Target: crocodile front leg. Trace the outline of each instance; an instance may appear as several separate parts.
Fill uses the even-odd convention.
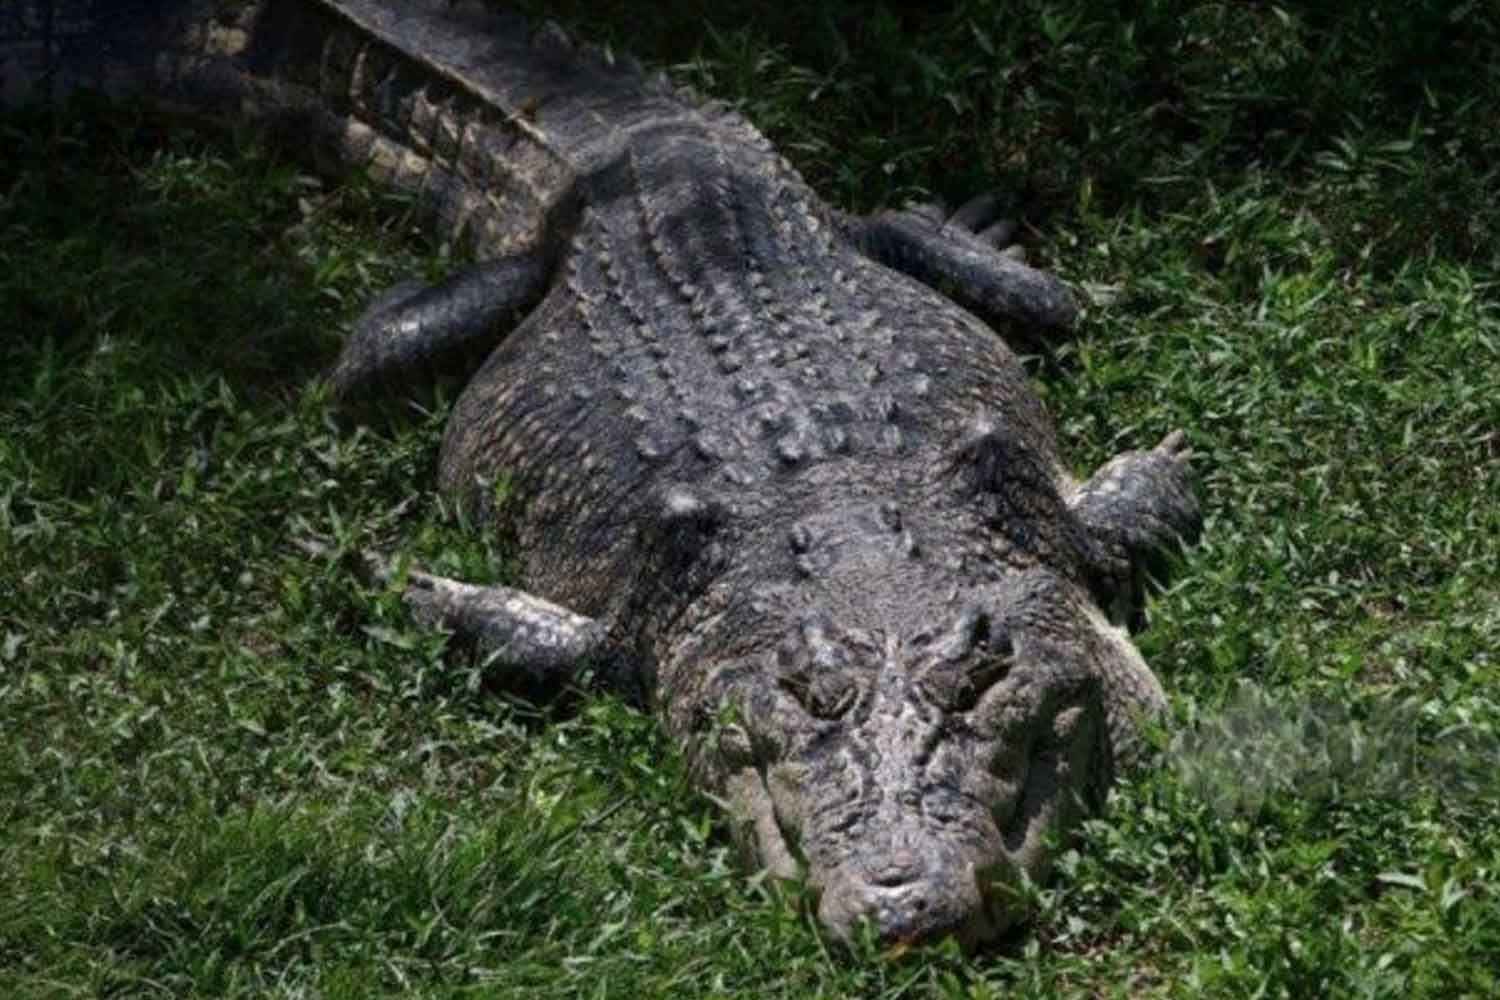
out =
[[[366,309],[342,350],[330,376],[334,397],[342,403],[374,402],[384,397],[419,394],[443,375],[467,380],[502,337],[542,299],[550,282],[555,254],[546,245],[534,249],[487,261],[433,286],[408,281],[392,288]]]
[[[1014,236],[1015,223],[998,217],[998,200],[987,194],[972,200],[948,217],[934,206],[920,206],[845,220],[845,231],[864,254],[933,288],[993,325],[1018,321],[1031,327],[1068,329],[1074,324],[1078,307],[1071,291],[1059,278],[1026,265],[1005,249]]]
[[[1124,452],[1105,463],[1088,480],[1078,486],[1069,499],[1070,506],[1104,550],[1106,575],[1126,584],[1117,596],[1126,606],[1116,607],[1117,617],[1135,624],[1139,614],[1141,575],[1160,571],[1163,555],[1198,540],[1203,518],[1190,483],[1190,453],[1183,432],[1173,431],[1151,450]]]

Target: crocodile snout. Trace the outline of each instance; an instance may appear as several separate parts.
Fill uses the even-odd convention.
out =
[[[939,859],[924,860],[913,853],[901,852],[886,856],[879,867],[856,872],[845,869],[837,872],[824,883],[819,908],[819,920],[838,937],[848,940],[858,935],[861,924],[867,924],[881,943],[889,945],[915,944],[955,936],[964,942],[988,937],[987,917],[972,865],[943,865]]]

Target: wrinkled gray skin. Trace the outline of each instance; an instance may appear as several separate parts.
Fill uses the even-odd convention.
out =
[[[866,921],[883,941],[989,937],[1014,919],[1008,888],[1044,873],[1053,836],[1101,799],[1140,719],[1162,708],[1163,691],[1118,624],[1138,615],[1141,566],[1199,530],[1180,434],[1147,451],[1123,453],[1080,484],[1059,460],[1052,429],[1016,358],[983,321],[1035,329],[1072,322],[1072,298],[1060,283],[997,249],[1009,230],[983,198],[949,219],[926,208],[851,219],[830,211],[748,123],[543,29],[431,7],[358,0],[252,3],[226,19],[222,3],[146,4],[23,4],[0,43],[0,93],[89,82],[114,92],[145,89],[170,105],[264,120],[341,167],[358,166],[415,194],[446,237],[470,244],[485,263],[437,288],[399,287],[368,309],[331,376],[343,401],[398,398],[444,371],[466,379],[441,451],[442,486],[485,519],[501,476],[523,502],[516,519],[528,591],[472,586],[414,571],[405,596],[421,619],[478,638],[500,668],[562,683],[586,668],[636,688],[684,748],[704,788],[729,802],[738,834],[758,863],[819,890],[822,924],[842,938]]]

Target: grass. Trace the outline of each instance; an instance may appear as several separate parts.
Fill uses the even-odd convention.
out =
[[[831,201],[854,210],[931,193],[955,199],[996,185],[1016,196],[1033,256],[1084,289],[1090,304],[1080,333],[1033,364],[1078,469],[1184,426],[1197,452],[1207,536],[1153,601],[1140,645],[1174,697],[1157,767],[1133,773],[1034,894],[1035,920],[991,951],[968,957],[944,946],[898,957],[826,946],[803,893],[746,876],[652,721],[606,698],[541,712],[499,691],[404,617],[396,598],[294,548],[300,534],[392,542],[438,571],[480,580],[507,574],[504,544],[469,531],[432,490],[443,406],[376,433],[333,427],[317,379],[361,303],[402,276],[441,274],[454,263],[415,230],[407,206],[359,180],[321,181],[251,141],[182,134],[143,111],[80,103],[58,117],[7,113],[0,176],[0,871],[0,994],[15,996],[1475,996],[1500,993],[1500,687],[1500,311],[1497,307],[1500,20],[1483,4],[1284,5],[1152,3],[1114,12],[1079,0],[949,3],[918,13],[829,0],[750,18],[668,4],[646,28],[622,5],[552,6],[587,30],[745,108]]]

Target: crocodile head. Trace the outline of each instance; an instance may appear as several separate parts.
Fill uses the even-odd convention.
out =
[[[850,940],[866,925],[883,943],[902,944],[954,935],[968,945],[994,936],[1023,915],[1018,891],[1024,879],[1042,878],[1056,837],[1078,813],[1101,800],[1111,767],[1111,731],[1121,678],[1144,689],[1129,693],[1136,705],[1160,705],[1160,690],[1122,632],[1106,624],[1086,592],[1060,574],[1034,567],[967,590],[950,589],[947,600],[928,605],[909,593],[903,614],[883,600],[879,628],[859,628],[816,613],[786,625],[779,643],[727,675],[736,678],[726,694],[741,707],[720,730],[716,754],[728,797],[743,820],[746,844],[775,875],[804,878],[819,895],[819,919],[836,937]]]

